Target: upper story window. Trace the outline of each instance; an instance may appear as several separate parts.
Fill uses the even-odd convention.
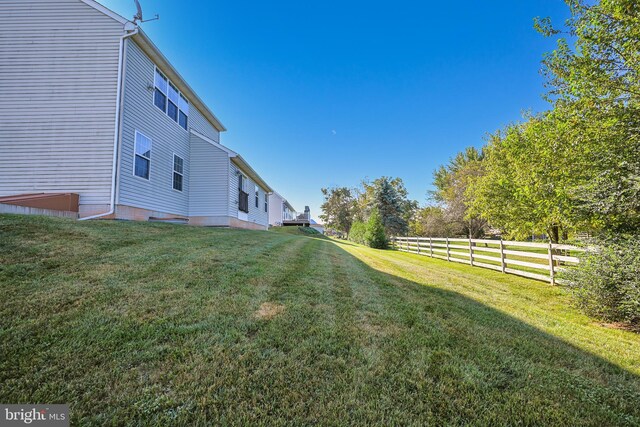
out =
[[[173,189],[179,191],[183,191],[184,164],[183,158],[174,154],[173,163]]]
[[[136,130],[135,136],[134,159],[134,175],[148,180],[150,177],[150,165],[152,145],[152,140]]]
[[[188,128],[189,103],[177,87],[168,80],[165,75],[156,68],[154,80],[154,104],[187,131]]]

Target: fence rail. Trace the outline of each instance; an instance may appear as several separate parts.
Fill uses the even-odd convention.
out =
[[[405,252],[428,256],[454,262],[464,263],[476,267],[492,269],[503,273],[512,274],[548,282],[554,285],[558,282],[555,274],[567,267],[579,263],[578,252],[585,252],[583,248],[562,244],[525,242],[481,239],[406,237],[391,237],[394,249]]]

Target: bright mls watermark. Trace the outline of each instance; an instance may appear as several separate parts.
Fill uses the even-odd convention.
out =
[[[0,427],[19,426],[29,425],[47,427],[69,427],[69,405],[55,404],[50,405],[42,404],[27,404],[23,405],[17,404],[0,404]]]

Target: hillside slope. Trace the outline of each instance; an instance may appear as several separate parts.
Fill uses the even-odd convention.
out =
[[[344,242],[286,233],[187,227],[178,225],[100,221],[92,222],[0,215],[0,402],[70,403],[73,425],[133,424],[158,425],[236,424],[456,424],[495,425],[499,424],[640,425],[640,335],[599,326],[569,307],[564,291],[539,282],[404,253],[374,250]]]

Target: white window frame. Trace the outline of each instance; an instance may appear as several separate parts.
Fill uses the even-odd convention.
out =
[[[184,189],[185,183],[185,177],[184,179],[185,173],[184,174],[185,166],[185,162],[183,157],[174,152],[172,158],[172,163],[171,167],[172,171],[171,180],[171,185],[173,190],[182,193]],[[174,175],[177,174],[181,176],[182,178],[182,189],[180,190],[176,189],[173,184],[174,184]],[[175,168],[175,159],[176,157],[182,160],[182,173],[176,171]]]
[[[177,85],[172,82],[167,75],[154,64],[153,80],[153,89],[151,99],[152,104],[156,110],[163,111],[164,115],[174,123],[181,129],[186,132],[189,132],[190,114],[191,104],[188,98],[178,89]],[[155,83],[156,73],[159,73],[164,76],[167,82],[167,88],[166,93],[163,92],[166,98],[164,111],[159,108],[155,103],[155,90],[158,89]],[[169,116],[169,88],[171,84],[176,90],[178,94],[178,104],[176,105],[177,111],[177,120],[173,120],[173,118]],[[180,112],[183,112],[187,118],[187,129],[186,129],[180,125]],[[180,108],[180,102],[182,98],[187,104],[188,111],[186,112]]]
[[[137,154],[136,150],[138,138],[138,134],[149,140],[151,146],[150,151],[153,152],[153,142],[151,138],[136,129],[134,133],[134,146],[133,155],[132,172],[133,176],[139,179],[144,180],[144,182],[151,182],[151,167],[152,161],[151,157],[147,157]],[[139,156],[149,161],[149,178],[142,177],[137,175],[135,170],[136,164],[136,156]]]

